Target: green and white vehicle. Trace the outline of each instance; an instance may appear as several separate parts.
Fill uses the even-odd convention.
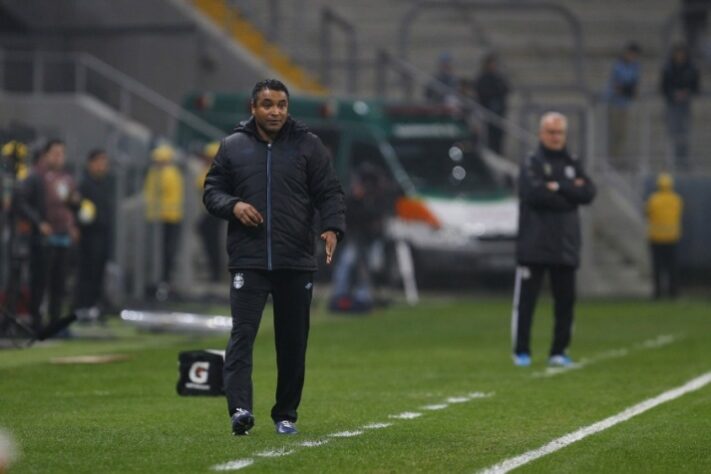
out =
[[[381,169],[396,189],[397,198],[393,204],[393,216],[387,227],[387,238],[394,243],[406,244],[413,255],[417,275],[460,274],[484,274],[510,272],[514,267],[515,238],[517,230],[518,202],[513,190],[511,176],[502,176],[484,159],[475,137],[463,119],[453,116],[447,109],[438,107],[363,101],[292,97],[290,103],[290,114],[310,127],[332,152],[336,169],[346,188],[350,173],[366,161]],[[196,94],[186,98],[185,107],[197,115],[228,133],[238,122],[249,116],[249,97],[245,94]],[[179,141],[186,147],[203,139],[185,128],[179,132]]]

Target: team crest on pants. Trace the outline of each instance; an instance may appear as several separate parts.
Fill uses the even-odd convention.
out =
[[[243,273],[236,273],[233,280],[233,285],[234,289],[239,289],[243,287],[245,282]]]

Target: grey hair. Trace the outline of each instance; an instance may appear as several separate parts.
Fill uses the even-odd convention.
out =
[[[552,120],[560,120],[567,131],[568,125],[568,121],[566,116],[561,113],[555,111],[551,111],[542,115],[539,124],[539,130],[542,129],[545,123]]]

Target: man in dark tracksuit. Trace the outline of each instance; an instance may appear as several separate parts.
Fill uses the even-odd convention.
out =
[[[583,170],[580,162],[570,155],[565,148],[567,127],[567,120],[562,114],[551,112],[542,117],[539,130],[540,145],[536,152],[524,160],[520,169],[519,184],[520,209],[517,248],[517,267],[512,318],[513,358],[517,366],[530,366],[530,331],[536,303],[545,271],[549,272],[554,302],[555,327],[553,343],[550,352],[549,364],[555,366],[565,366],[573,364],[566,352],[571,336],[575,295],[575,273],[578,265],[581,242],[578,206],[591,203],[595,195],[595,186]]]
[[[253,345],[268,294],[272,295],[274,310],[274,324],[278,374],[275,404],[270,412],[278,434],[293,434],[304,381],[306,351],[315,263],[314,212],[319,211],[320,237],[325,243],[326,261],[330,264],[338,240],[345,231],[344,194],[326,149],[318,137],[288,116],[288,89],[278,80],[265,80],[256,84],[252,92],[252,118],[235,129],[234,133],[223,140],[206,179],[203,200],[210,213],[228,221],[228,238],[229,268],[232,274],[231,303],[233,326],[226,354],[224,374],[226,392],[233,433],[243,435],[253,426],[251,373]]]
[[[109,169],[109,156],[104,150],[96,149],[89,153],[85,172],[79,184],[79,191],[83,198],[91,203],[94,215],[85,217],[80,209],[79,218],[81,234],[79,245],[79,264],[76,287],[74,306],[78,313],[79,317],[88,320],[96,320],[100,315],[100,307],[102,297],[105,270],[110,254],[114,214],[114,195],[115,191],[112,181],[108,175]]]

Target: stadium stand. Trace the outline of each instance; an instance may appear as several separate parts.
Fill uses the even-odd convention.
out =
[[[643,197],[650,175],[670,164],[670,150],[658,88],[659,73],[671,41],[681,36],[678,3],[661,0],[627,2],[570,0],[482,2],[478,1],[346,0],[124,0],[120,9],[110,0],[67,0],[60,3],[47,0],[0,0],[2,68],[0,93],[6,106],[0,114],[0,126],[7,128],[14,115],[28,122],[39,120],[37,111],[52,106],[54,121],[34,124],[44,136],[60,133],[80,157],[88,140],[126,143],[115,137],[140,136],[138,149],[116,148],[113,152],[146,160],[149,142],[173,137],[178,123],[198,124],[177,105],[192,91],[242,91],[263,76],[285,76],[296,94],[328,92],[337,96],[419,100],[442,51],[452,54],[456,74],[469,79],[476,76],[482,56],[496,51],[514,89],[509,108],[507,159],[513,163],[529,148],[539,112],[555,107],[571,117],[572,147],[586,158],[601,185],[600,202],[589,214],[585,229],[592,244],[586,249],[587,289],[592,293],[647,294],[649,266],[644,241]],[[630,170],[616,170],[606,160],[605,107],[600,98],[613,60],[630,39],[643,46],[640,95],[632,110],[626,156],[633,164]],[[701,96],[695,109],[692,154],[696,170],[709,170],[711,162],[706,154],[711,138],[699,131],[711,123],[710,97]],[[60,118],[78,113],[111,133],[69,128]],[[686,263],[711,261],[711,256],[698,254]],[[695,241],[711,230],[702,226]],[[189,275],[190,259],[180,266]]]

